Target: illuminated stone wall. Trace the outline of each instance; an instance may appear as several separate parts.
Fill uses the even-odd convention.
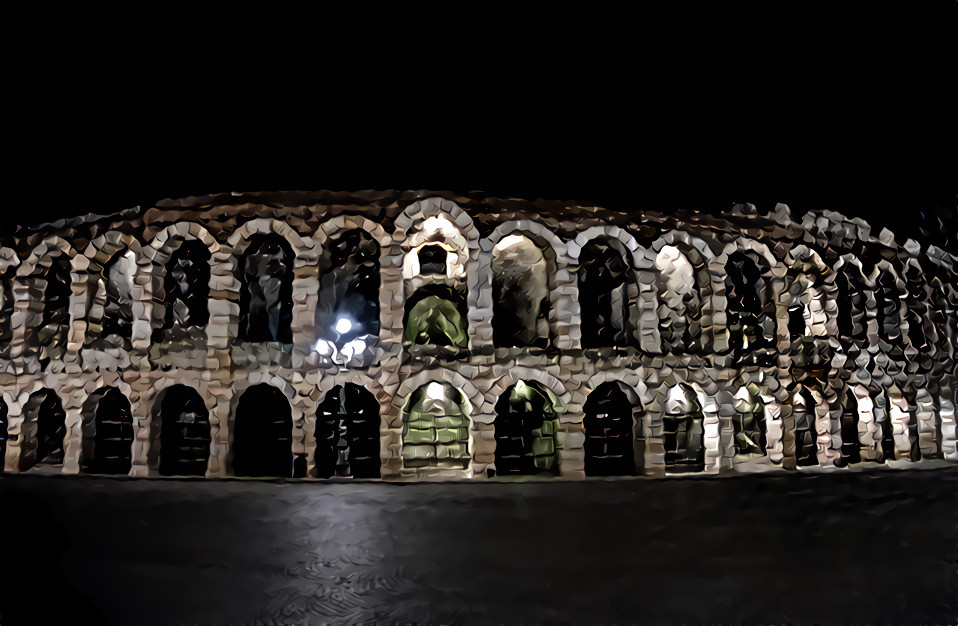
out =
[[[261,450],[271,469],[238,472],[310,479],[375,475],[367,453],[379,428],[379,476],[386,479],[485,478],[539,469],[538,476],[580,480],[588,475],[702,473],[865,468],[956,461],[954,358],[958,291],[953,255],[832,212],[810,213],[797,223],[783,204],[767,215],[741,204],[722,216],[691,212],[626,214],[586,205],[421,192],[314,193],[209,195],[106,216],[88,216],[21,230],[1,248],[0,395],[6,408],[5,472],[69,473],[120,467],[137,477],[177,475],[176,467],[205,469],[206,477],[235,476],[236,451]],[[129,402],[128,414],[101,401],[113,387]],[[276,412],[261,404],[272,396]]]

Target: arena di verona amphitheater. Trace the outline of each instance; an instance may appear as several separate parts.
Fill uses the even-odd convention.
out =
[[[515,476],[562,480],[608,477],[933,467],[958,461],[955,418],[958,256],[830,211],[810,212],[799,220],[781,203],[770,212],[739,204],[725,212],[619,212],[585,204],[421,191],[227,193],[162,201],[157,206],[18,227],[0,246],[0,470],[10,473],[127,475],[131,477],[280,477],[289,479],[494,480]]]

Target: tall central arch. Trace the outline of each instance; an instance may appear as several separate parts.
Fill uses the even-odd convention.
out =
[[[409,397],[403,409],[402,453],[403,465],[408,468],[447,467],[457,469],[467,469],[471,460],[469,431],[470,421],[470,407],[462,392],[448,383],[429,382],[416,389]]]

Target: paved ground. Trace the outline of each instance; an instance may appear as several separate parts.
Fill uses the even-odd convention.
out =
[[[827,475],[566,483],[438,484],[281,484],[258,482],[171,482],[75,477],[0,477],[0,530],[3,536],[0,623],[178,623],[415,621],[420,622],[593,622],[952,623],[958,612],[958,468]]]

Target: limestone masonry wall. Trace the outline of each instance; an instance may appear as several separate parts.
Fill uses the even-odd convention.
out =
[[[131,477],[255,475],[295,478],[486,479],[515,474],[572,479],[590,476],[825,470],[957,461],[954,385],[958,256],[830,212],[813,212],[797,223],[783,204],[768,215],[741,204],[722,216],[696,212],[623,214],[592,206],[428,192],[229,194],[162,202],[159,206],[20,229],[1,249],[0,392],[6,427],[3,470],[9,473],[127,473]]]

